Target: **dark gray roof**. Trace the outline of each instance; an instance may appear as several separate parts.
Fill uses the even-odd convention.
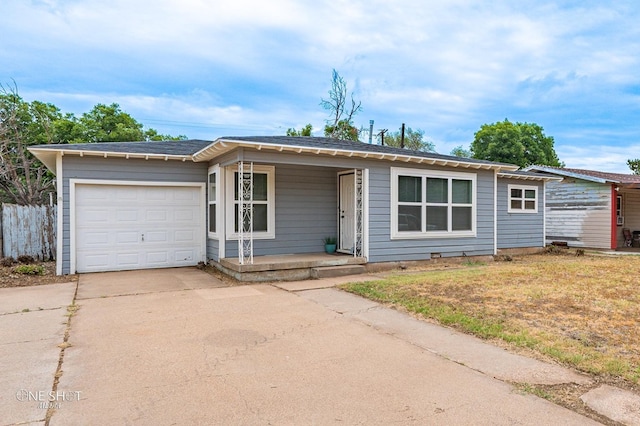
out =
[[[408,155],[433,159],[440,159],[450,161],[463,161],[467,163],[486,164],[492,164],[510,166],[514,166],[511,164],[501,163],[483,160],[446,155],[429,152],[419,151],[367,143],[322,137],[300,137],[278,136],[268,136],[238,137],[229,136],[218,138],[223,140],[253,142],[265,144],[296,146],[300,146],[323,149],[350,150],[364,152],[404,155]]]
[[[82,151],[105,152],[123,153],[140,154],[149,154],[187,156],[192,155],[213,143],[213,141],[197,140],[181,140],[177,141],[156,141],[134,142],[110,142],[92,143],[70,144],[60,144],[38,145],[37,148],[50,149],[56,149],[68,151]]]
[[[166,156],[176,158],[190,158],[195,161],[201,161],[208,160],[206,152],[210,151],[211,155],[222,152],[215,147],[224,146],[225,142],[266,146],[270,145],[276,149],[280,147],[295,149],[334,151],[349,153],[379,154],[389,156],[408,157],[446,162],[455,167],[459,164],[477,165],[481,167],[514,169],[518,167],[510,164],[454,156],[365,143],[357,141],[351,141],[320,137],[257,136],[221,137],[215,141],[195,140],[135,142],[113,142],[70,144],[55,144],[34,146],[29,148],[35,155],[49,167],[55,167],[55,152],[60,151],[67,153],[75,151],[79,154],[93,152],[98,156],[102,153],[120,156]]]
[[[535,170],[542,172],[557,174],[557,175],[577,178],[587,180],[591,180],[604,183],[607,182],[625,184],[631,184],[636,185],[640,184],[640,176],[631,174],[626,174],[605,172],[583,169],[563,168],[548,166],[541,166],[535,165],[530,167],[527,169]]]

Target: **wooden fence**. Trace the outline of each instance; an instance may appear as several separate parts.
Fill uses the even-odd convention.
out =
[[[0,246],[1,250],[0,257],[11,257],[16,258],[22,255],[29,255],[40,260],[53,260],[56,256],[56,205],[25,206],[10,204],[2,204],[2,218],[0,224],[1,231],[0,236],[2,240]]]

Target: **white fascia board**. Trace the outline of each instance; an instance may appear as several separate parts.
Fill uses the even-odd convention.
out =
[[[344,150],[333,148],[322,148],[298,145],[286,145],[230,139],[218,139],[207,147],[193,155],[194,162],[208,161],[217,156],[238,147],[244,147],[262,150],[267,149],[281,151],[290,151],[298,153],[304,153],[317,154],[319,151],[323,153],[327,152],[329,155],[351,157],[356,156],[366,158],[372,157],[381,160],[411,162],[425,162],[442,166],[458,168],[481,168],[489,170],[499,170],[516,171],[519,167],[514,165],[483,163],[467,162],[462,159],[457,159],[453,160],[391,153],[387,153],[371,151],[362,151]]]
[[[139,153],[123,152],[103,151],[81,150],[76,150],[60,148],[46,148],[30,147],[29,150],[34,156],[44,163],[47,168],[53,172],[56,172],[56,158],[58,153],[63,156],[68,155],[76,155],[81,157],[86,156],[97,156],[105,158],[112,157],[130,159],[156,159],[168,161],[169,160],[179,160],[181,161],[192,160],[192,155],[173,155],[149,153]]]
[[[498,177],[503,178],[507,178],[521,180],[544,181],[542,182],[551,181],[562,181],[563,178],[555,176],[537,176],[523,175],[515,173],[503,172],[498,172]]]

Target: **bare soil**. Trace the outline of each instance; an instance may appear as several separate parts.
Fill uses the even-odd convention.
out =
[[[35,286],[40,285],[73,282],[78,280],[78,275],[66,275],[56,276],[56,266],[55,262],[37,262],[33,265],[42,265],[46,272],[42,275],[34,275],[22,274],[15,271],[17,264],[9,267],[5,266],[0,266],[0,288],[19,287]]]

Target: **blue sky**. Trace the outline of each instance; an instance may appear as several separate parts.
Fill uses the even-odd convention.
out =
[[[66,112],[82,114],[98,103],[116,103],[142,123],[163,133],[213,140],[221,136],[282,135],[289,128],[311,123],[319,136],[328,113],[318,105],[329,89],[333,68],[342,75],[363,107],[354,124],[366,127],[372,118],[376,129],[398,130],[402,123],[423,131],[439,152],[447,153],[458,144],[467,147],[482,124],[505,120],[538,123],[554,138],[556,151],[566,166],[627,173],[626,158],[640,158],[640,8],[635,1],[574,1],[368,0],[272,0],[268,1],[244,0],[3,0],[0,16],[0,83],[16,82],[23,99],[52,102]]]

